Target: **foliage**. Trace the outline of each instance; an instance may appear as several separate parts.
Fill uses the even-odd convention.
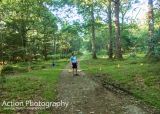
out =
[[[159,29],[155,35],[155,43],[154,41],[155,45],[155,56],[158,58],[160,58],[160,31]]]
[[[2,2],[1,6],[1,12],[3,16],[1,23],[2,29],[0,37],[0,42],[2,46],[0,48],[4,52],[0,52],[0,60],[7,61],[12,61],[16,62],[25,61],[30,61],[44,58],[46,60],[48,59],[48,55],[52,55],[58,53],[59,53],[65,50],[64,48],[67,47],[67,50],[74,50],[75,47],[77,51],[80,49],[80,42],[78,47],[77,43],[76,45],[77,41],[81,42],[78,36],[78,24],[74,23],[75,27],[70,26],[70,25],[66,28],[64,28],[68,31],[64,31],[64,29],[58,31],[58,18],[51,12],[50,7],[52,5],[52,0],[38,1],[34,0],[24,1],[23,0],[17,1],[13,1],[9,2],[8,0]],[[62,22],[60,21],[59,21],[60,24]],[[69,43],[71,43],[71,47],[70,45]],[[72,40],[75,39],[77,40]]]
[[[7,0],[3,0],[1,6],[0,11],[1,19],[0,24],[1,28],[0,35],[0,44],[1,42],[0,51],[0,60],[3,61],[15,61],[13,62],[29,61],[41,59],[49,59],[52,55],[57,53],[66,54],[72,51],[78,51],[82,48],[91,51],[92,49],[92,33],[91,29],[92,27],[91,8],[93,4],[93,12],[95,20],[94,24],[95,32],[95,43],[96,53],[106,48],[106,55],[108,51],[109,40],[108,25],[109,20],[108,17],[108,7],[109,1],[103,0],[93,2],[84,0],[79,1],[75,0],[64,0],[66,1],[58,0],[60,1],[54,0],[55,1],[49,0],[30,0],[26,1],[22,0],[11,1]],[[120,6],[120,17],[121,35],[122,39],[121,41],[123,53],[141,52],[140,51],[146,52],[148,45],[147,40],[148,32],[146,23],[139,25],[136,21],[131,22],[127,21],[128,18],[127,13],[132,9],[133,5],[139,2],[139,0],[122,0]],[[159,29],[159,1],[155,1],[155,30]],[[69,13],[73,13],[72,9],[75,9],[78,14],[77,15],[83,19],[70,22],[66,19],[70,18],[74,18]],[[64,10],[66,17],[62,18],[54,12]],[[159,44],[157,42],[155,49],[156,56],[157,56]],[[111,7],[111,12],[113,16],[114,3],[112,0]],[[113,36],[113,49],[115,52],[115,40]],[[115,22],[112,18],[111,23]],[[114,34],[114,27],[113,32]],[[115,36],[115,34],[112,35]]]
[[[14,72],[14,68],[12,66],[6,65],[8,66],[5,66],[2,68],[1,73],[2,75],[11,74]]]

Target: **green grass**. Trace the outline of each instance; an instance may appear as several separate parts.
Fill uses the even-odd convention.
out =
[[[120,85],[120,87],[121,87],[128,90],[134,94],[135,96],[152,105],[160,109],[160,62],[155,63],[151,63],[147,62],[141,55],[135,58],[126,56],[124,60],[109,60],[105,58],[101,58],[94,60],[93,59],[83,60],[81,62],[81,68],[86,69],[87,69],[86,72],[93,76],[99,75],[105,81],[107,81],[114,84]]]
[[[51,61],[37,63],[39,64],[35,64],[41,66],[41,65],[46,66],[45,68],[36,70],[32,70],[29,72],[24,73],[20,73],[13,75],[6,76],[6,84],[5,82],[4,87],[3,91],[1,88],[2,93],[0,97],[1,101],[1,102],[5,100],[6,101],[23,101],[25,102],[26,100],[41,101],[52,101],[56,100],[56,94],[57,96],[56,87],[57,83],[61,70],[57,70],[63,68],[67,63],[67,61],[65,60],[60,60],[56,62],[56,66],[54,67],[51,66]],[[0,113],[5,113],[7,114],[14,113],[14,111],[8,110],[3,110],[3,107],[0,107]],[[23,64],[17,64],[17,66],[21,67],[21,66],[25,67],[26,66],[23,62]],[[42,113],[47,113],[46,111],[42,111]]]

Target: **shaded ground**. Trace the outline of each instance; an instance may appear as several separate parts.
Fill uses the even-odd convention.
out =
[[[69,102],[69,106],[66,108],[63,107],[57,111],[53,112],[55,113],[62,114],[155,114],[154,110],[150,108],[140,104],[140,102],[136,100],[132,97],[123,93],[118,93],[110,91],[102,87],[102,86],[91,79],[83,72],[79,72],[79,76],[72,76],[72,72],[67,71],[69,70],[64,70],[61,75],[60,80],[58,87],[58,92],[59,94],[58,99],[64,101]],[[70,67],[69,65],[65,68],[67,69]]]

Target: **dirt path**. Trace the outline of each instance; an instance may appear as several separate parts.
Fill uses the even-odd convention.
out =
[[[104,88],[102,86],[91,79],[83,72],[79,72],[80,75],[78,76],[72,76],[72,72],[68,72],[68,70],[64,70],[61,75],[60,80],[58,87],[58,92],[59,94],[58,99],[61,100],[68,102],[69,102],[69,104],[67,108],[62,108],[58,111],[56,111],[56,114],[153,114],[153,110],[152,112],[148,107],[143,106],[137,101],[135,99],[128,95],[117,93],[107,90]],[[69,64],[66,68],[67,69],[69,68]]]

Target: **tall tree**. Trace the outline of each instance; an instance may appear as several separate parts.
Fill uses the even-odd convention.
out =
[[[111,4],[111,0],[108,0],[109,4],[108,2],[108,19],[109,33],[109,48],[108,55],[110,59],[113,57],[113,43],[112,30],[112,15]]]
[[[147,55],[150,59],[151,56],[154,56],[154,20],[153,5],[153,0],[148,0],[148,27],[149,37],[148,41],[149,39],[148,46],[148,51]]]
[[[120,0],[114,0],[113,3],[114,1],[114,6],[115,20],[114,19],[115,27],[115,58],[120,59],[122,58],[121,44],[120,31],[119,16],[119,10],[120,12],[119,8],[120,4]]]
[[[96,40],[95,35],[95,23],[94,10],[94,1],[92,0],[91,7],[91,18],[92,24],[91,25],[92,29],[91,27],[92,31],[92,36],[91,40],[92,46],[92,58],[95,59],[97,58],[96,53],[96,49],[95,38]]]

